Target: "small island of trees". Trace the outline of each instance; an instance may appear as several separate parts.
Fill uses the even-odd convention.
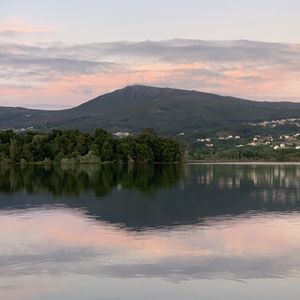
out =
[[[183,161],[183,149],[180,143],[170,138],[162,137],[158,135],[150,129],[144,130],[142,134],[135,136],[131,136],[120,139],[115,137],[110,133],[102,129],[96,129],[92,134],[80,132],[79,130],[54,130],[49,133],[44,133],[28,131],[21,133],[17,133],[12,130],[0,131],[0,162],[3,163],[54,163],[61,164],[84,163],[88,164],[97,163],[114,162],[129,163],[133,162],[138,163],[171,163]]]

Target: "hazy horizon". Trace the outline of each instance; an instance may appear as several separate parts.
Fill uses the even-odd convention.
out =
[[[237,97],[234,95],[228,95],[217,93],[212,93],[208,91],[200,91],[193,89],[183,89],[174,87],[164,86],[152,86],[145,84],[140,84],[136,83],[138,84],[130,84],[126,86],[121,86],[111,91],[105,92],[95,96],[94,98],[86,99],[84,100],[80,103],[72,106],[62,105],[56,104],[58,105],[54,105],[42,103],[37,103],[32,105],[22,106],[10,106],[0,105],[0,106],[5,107],[18,107],[30,109],[45,110],[61,110],[73,108],[81,105],[90,101],[94,100],[94,99],[119,90],[127,88],[127,87],[142,86],[153,88],[159,88],[174,89],[198,92],[202,93],[213,94],[222,96],[227,97],[231,97],[248,101],[254,101],[262,102],[267,100],[261,99],[262,100]],[[293,103],[298,103],[298,101],[272,100],[272,99],[266,102],[271,102],[275,103],[278,102],[290,103],[295,102]]]

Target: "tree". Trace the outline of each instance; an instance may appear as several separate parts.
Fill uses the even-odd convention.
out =
[[[101,154],[102,152],[101,160],[105,162],[106,161],[113,161],[114,159],[114,153],[112,143],[108,142],[110,141],[105,141],[102,147],[102,149]]]
[[[129,140],[121,140],[121,141],[117,146],[117,160],[122,162],[127,163],[133,160],[134,154],[134,153],[133,149],[128,141]]]
[[[22,158],[26,160],[28,162],[34,162],[34,158],[33,154],[31,150],[32,146],[31,142],[30,144],[25,144],[23,147]]]
[[[17,143],[15,139],[11,139],[10,142],[9,152],[10,154],[10,159],[12,163],[16,163],[17,159],[17,153],[18,149],[16,148],[18,148]]]
[[[152,149],[148,146],[145,144],[140,144],[136,143],[135,145],[134,152],[134,160],[139,163],[149,163],[153,162],[154,158],[154,154]]]

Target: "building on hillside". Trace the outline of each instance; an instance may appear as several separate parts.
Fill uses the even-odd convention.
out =
[[[124,138],[130,136],[130,133],[126,132],[116,132],[112,134],[120,138]]]

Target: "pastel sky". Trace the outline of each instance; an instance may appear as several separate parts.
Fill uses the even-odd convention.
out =
[[[54,109],[74,106],[106,92],[128,85],[139,84],[190,89],[259,100],[290,101],[300,101],[300,0],[184,0],[154,0],[150,1],[136,0],[84,0],[3,0],[0,4],[0,105],[9,106],[19,106]]]

